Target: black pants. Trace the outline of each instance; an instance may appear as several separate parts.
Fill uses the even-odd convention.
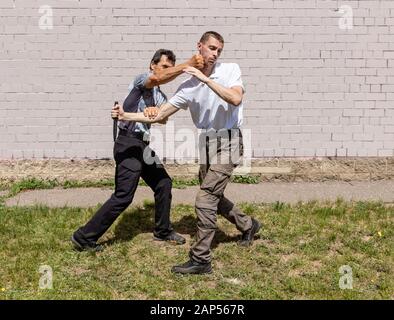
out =
[[[96,241],[102,236],[118,217],[132,202],[140,177],[147,183],[154,192],[155,204],[155,223],[154,236],[163,237],[172,231],[172,227],[170,221],[170,216],[172,180],[167,173],[162,164],[158,164],[158,158],[149,147],[147,143],[137,138],[120,134],[115,142],[114,151],[114,157],[116,162],[115,185],[115,191],[112,195],[97,212],[88,223],[78,230],[89,241]]]

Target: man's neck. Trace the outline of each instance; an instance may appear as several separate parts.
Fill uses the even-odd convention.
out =
[[[209,77],[212,73],[215,66],[216,65],[211,65],[213,66],[208,66],[203,68],[201,71],[205,76]]]

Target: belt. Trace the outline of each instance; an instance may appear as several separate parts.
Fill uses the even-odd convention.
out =
[[[146,143],[149,143],[149,140],[145,139],[148,138],[145,134],[141,132],[131,132],[127,130],[122,129],[120,130],[119,131],[119,135],[124,136],[135,138],[140,140]]]
[[[222,137],[221,136],[221,134],[228,134],[228,136],[230,139],[238,136],[242,137],[242,132],[240,128],[234,128],[230,129],[221,129],[217,130],[213,129],[209,129],[201,132],[200,134],[207,137],[211,137],[213,135],[217,135],[218,138]]]
[[[219,129],[217,130],[212,128],[210,129],[201,129],[201,133],[205,133],[214,132],[218,133],[220,132],[224,132],[228,131],[229,132],[234,131],[238,131],[242,130],[239,128],[223,129]]]

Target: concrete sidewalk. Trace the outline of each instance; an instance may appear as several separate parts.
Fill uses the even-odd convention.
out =
[[[346,200],[382,201],[386,203],[394,203],[394,180],[382,180],[368,182],[364,181],[342,182],[299,182],[295,183],[273,182],[265,182],[253,185],[230,183],[226,189],[225,195],[235,203],[245,202],[268,203],[279,201],[289,203],[295,203],[299,201],[322,200],[335,200],[340,197]],[[112,189],[95,188],[61,189],[60,188],[48,190],[36,190],[23,192],[12,198],[7,199],[5,203],[8,206],[27,206],[37,204],[43,204],[52,207],[61,207],[65,206],[76,207],[88,207],[104,203],[110,196],[113,191]],[[187,204],[194,205],[195,197],[198,190],[198,185],[184,189],[173,189],[173,204]],[[146,199],[153,201],[153,193],[149,187],[139,186],[134,198],[133,205],[141,204]]]

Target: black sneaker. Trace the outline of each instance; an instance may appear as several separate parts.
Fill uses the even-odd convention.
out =
[[[78,231],[77,231],[71,236],[71,240],[75,247],[77,249],[81,251],[87,251],[98,252],[103,251],[104,247],[102,245],[98,245],[96,242],[88,241],[87,241],[81,237],[78,233]]]
[[[186,239],[174,231],[172,231],[166,236],[162,237],[154,236],[153,239],[157,241],[168,241],[176,244],[181,245],[186,243]]]
[[[262,226],[262,224],[258,221],[256,219],[252,218],[252,227],[248,230],[243,233],[241,239],[238,243],[241,246],[249,246],[252,244],[254,237],[255,234],[259,231]]]
[[[211,264],[210,262],[206,263],[200,263],[190,259],[190,260],[183,264],[174,266],[172,267],[171,272],[175,273],[184,274],[207,274],[212,273],[212,269]]]

